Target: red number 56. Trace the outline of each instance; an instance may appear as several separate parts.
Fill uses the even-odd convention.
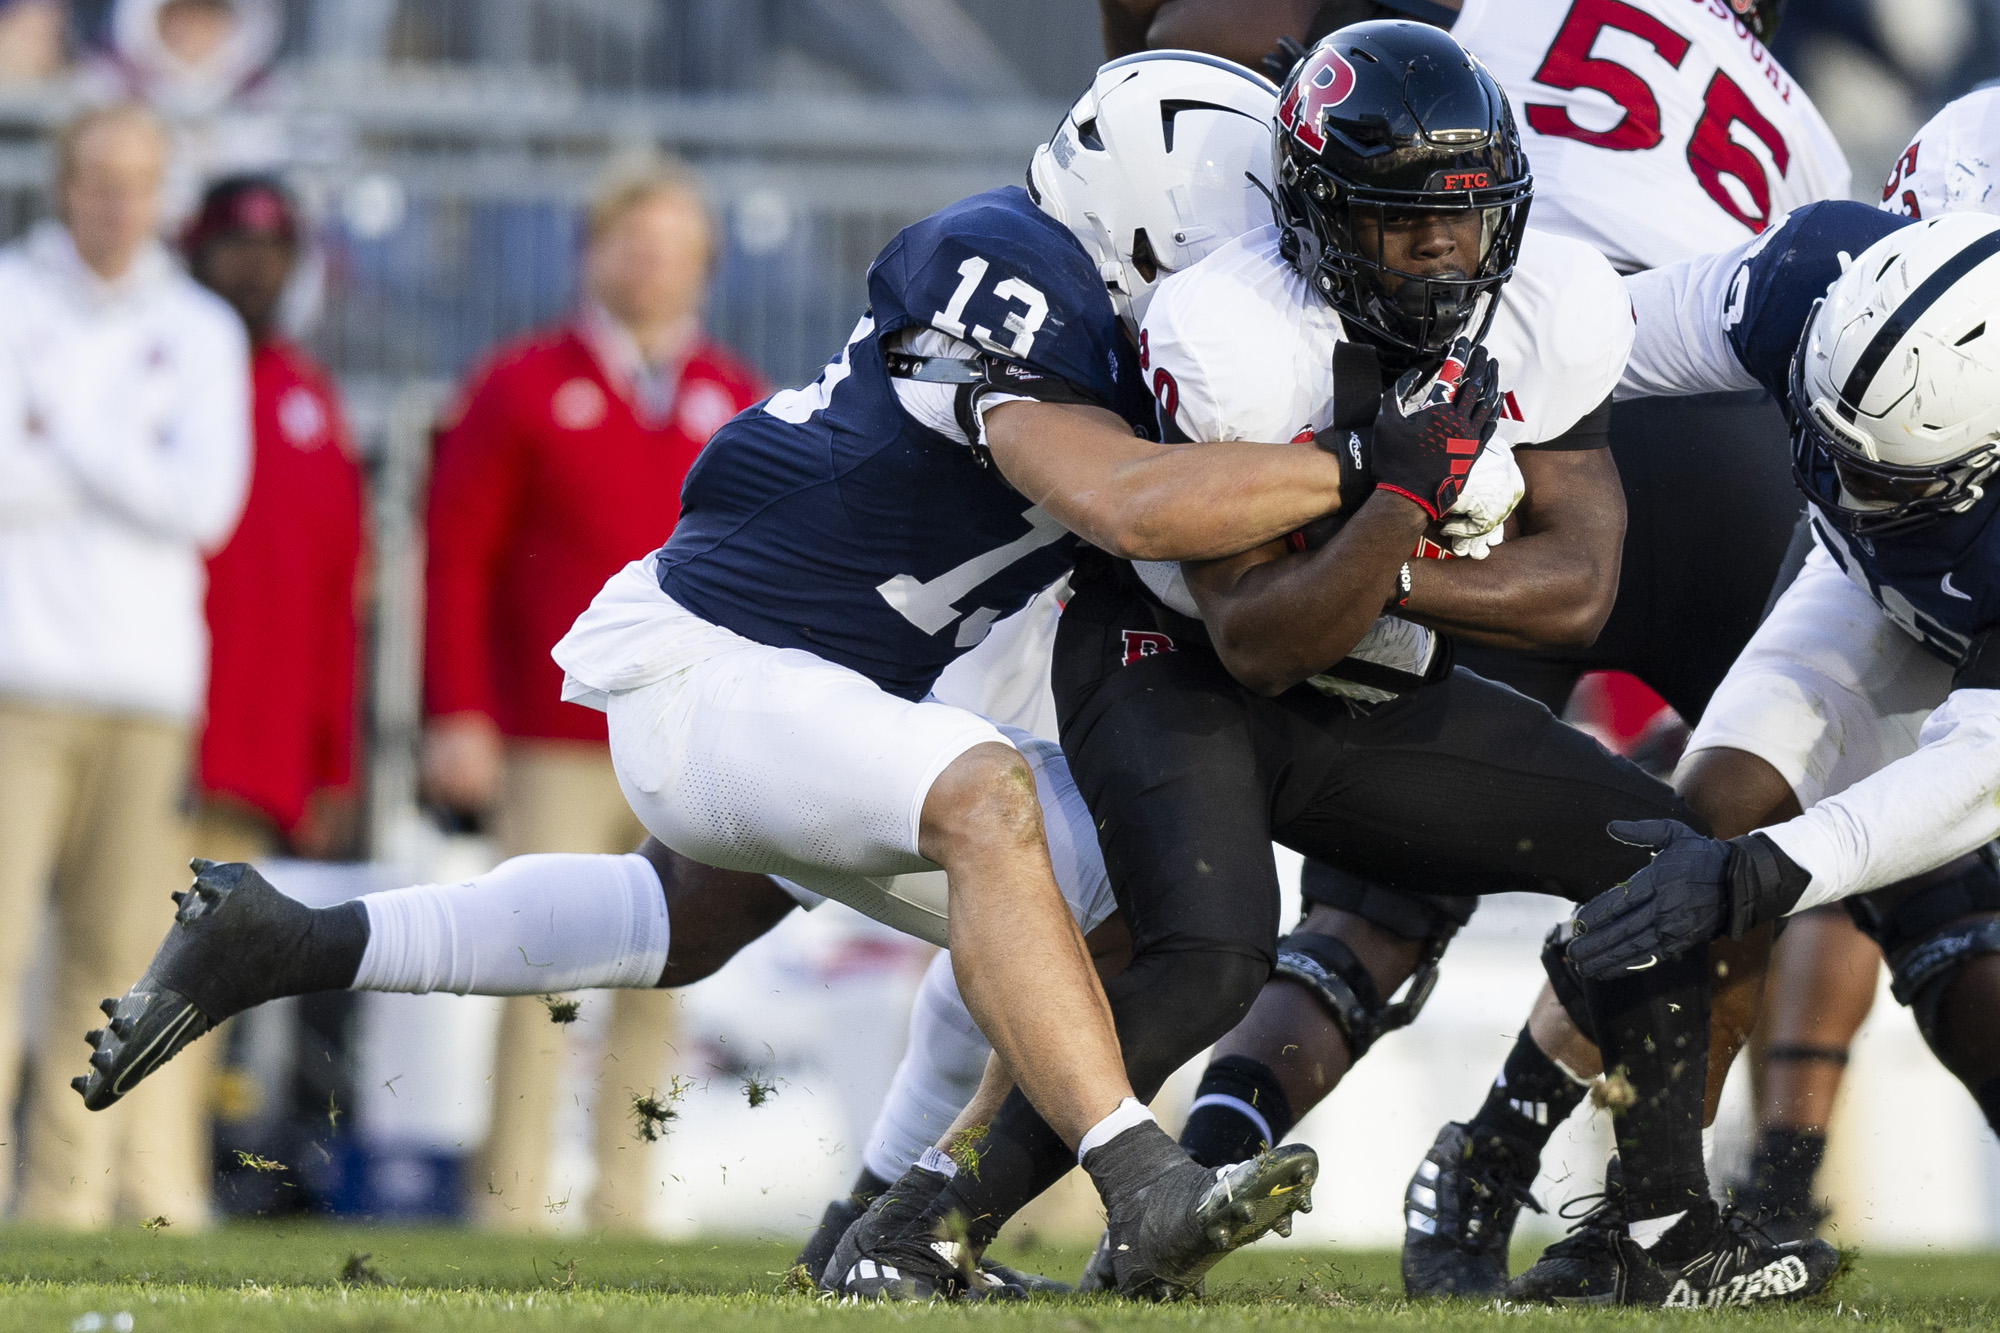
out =
[[[1608,28],[1628,33],[1651,45],[1665,63],[1678,69],[1691,48],[1691,42],[1653,16],[1619,0],[1575,0],[1534,78],[1538,83],[1567,92],[1587,88],[1603,93],[1623,110],[1620,119],[1606,130],[1591,130],[1576,124],[1563,106],[1530,103],[1524,108],[1528,124],[1539,134],[1574,139],[1612,151],[1639,151],[1654,148],[1663,140],[1658,99],[1640,74],[1617,62],[1591,53],[1600,33]],[[1719,70],[1707,85],[1702,116],[1685,148],[1688,165],[1708,195],[1728,214],[1754,232],[1761,232],[1770,219],[1770,186],[1764,165],[1748,147],[1732,138],[1731,127],[1740,124],[1767,147],[1781,176],[1789,169],[1789,151],[1781,133],[1758,110],[1738,84]],[[1739,181],[1752,205],[1747,212],[1723,183],[1724,176]]]

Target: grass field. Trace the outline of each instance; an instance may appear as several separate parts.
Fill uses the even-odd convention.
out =
[[[806,1321],[825,1333],[893,1325],[983,1325],[1000,1333],[1097,1333],[1105,1329],[1261,1333],[1309,1327],[1436,1331],[1499,1328],[1515,1331],[1592,1326],[1660,1330],[1718,1321],[1744,1322],[1759,1328],[1928,1330],[2000,1326],[2000,1256],[1864,1257],[1824,1300],[1759,1314],[1595,1313],[1404,1303],[1392,1254],[1251,1250],[1215,1270],[1207,1299],[1161,1308],[1083,1297],[969,1309],[845,1308],[784,1289],[789,1247],[744,1243],[658,1242],[590,1237],[531,1239],[478,1236],[454,1231],[273,1224],[192,1236],[135,1228],[89,1237],[0,1229],[0,1330],[117,1330],[129,1326],[136,1333],[259,1333],[263,1330],[649,1330],[774,1330]],[[1072,1276],[1082,1252],[1044,1249],[1007,1256],[1050,1273]]]

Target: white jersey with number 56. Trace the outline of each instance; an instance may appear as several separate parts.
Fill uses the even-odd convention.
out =
[[[1467,0],[1451,33],[1489,68],[1511,99],[1535,179],[1534,226],[1588,242],[1625,272],[1656,267],[1739,244],[1791,209],[1822,199],[1848,197],[1851,176],[1844,155],[1805,92],[1721,0]]]

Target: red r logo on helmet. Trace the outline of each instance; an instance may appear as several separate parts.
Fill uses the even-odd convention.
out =
[[[1310,54],[1279,109],[1278,116],[1281,126],[1310,151],[1318,154],[1327,147],[1322,118],[1325,112],[1345,101],[1355,86],[1356,76],[1352,65],[1331,48],[1321,48]]]

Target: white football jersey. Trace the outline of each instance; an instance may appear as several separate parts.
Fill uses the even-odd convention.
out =
[[[1848,197],[1851,173],[1836,140],[1801,88],[1721,0],[1467,0],[1451,34],[1486,65],[1510,98],[1535,181],[1533,226],[1590,243],[1626,273],[1737,245],[1789,210],[1820,199]]]
[[[1141,336],[1141,368],[1163,414],[1189,441],[1281,441],[1305,438],[1330,426],[1334,418],[1333,347],[1346,336],[1338,315],[1281,255],[1278,229],[1272,225],[1240,236],[1194,266],[1162,281],[1148,310]],[[1496,363],[1504,403],[1495,438],[1513,447],[1555,440],[1606,399],[1617,384],[1635,333],[1623,282],[1605,259],[1584,243],[1530,229],[1483,344]],[[1420,675],[1434,651],[1430,632],[1394,617],[1383,617],[1354,655]],[[1184,614],[1197,614],[1175,564],[1141,565],[1138,571],[1155,594]]]
[[[1920,129],[1893,166],[1881,192],[1881,208],[1915,218],[1930,218],[1946,212],[1974,210],[2000,214],[2000,111],[2000,87],[1982,87],[1948,104]]]

